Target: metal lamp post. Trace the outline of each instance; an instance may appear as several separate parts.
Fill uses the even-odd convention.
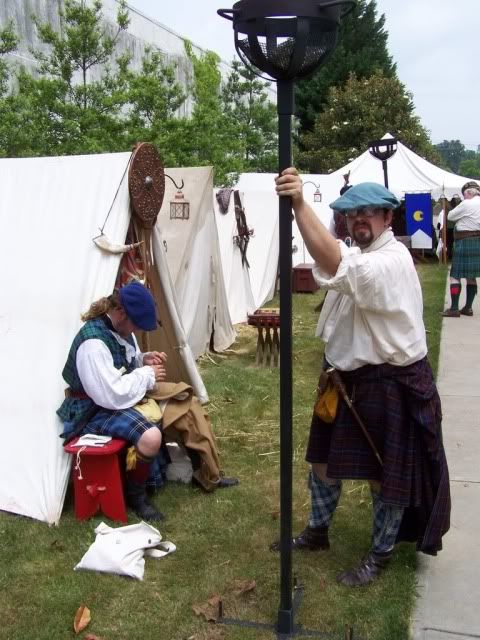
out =
[[[277,101],[279,141],[279,173],[292,164],[292,126],[291,119],[294,112],[294,81],[311,73],[324,63],[336,46],[340,20],[357,5],[355,0],[240,0],[234,4],[232,9],[218,9],[218,15],[232,21],[236,51],[245,65],[259,75],[258,70],[277,82]],[[292,311],[291,292],[292,251],[291,242],[292,234],[291,197],[280,197],[279,202],[280,325],[280,500],[281,507],[280,526],[280,574],[281,590],[277,624],[277,633],[290,635],[296,633],[294,622],[294,608],[292,600],[292,552],[291,548],[292,528],[292,361],[291,354],[292,328],[291,323]]]
[[[397,151],[397,138],[384,138],[386,139],[375,140],[369,143],[369,152],[376,158],[382,161],[384,176],[384,185],[388,190],[388,177],[387,162]]]

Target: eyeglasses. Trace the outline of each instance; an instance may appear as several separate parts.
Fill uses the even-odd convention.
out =
[[[372,217],[378,214],[383,213],[383,209],[379,207],[364,207],[360,208],[343,211],[344,215],[348,218],[354,218],[358,216]]]

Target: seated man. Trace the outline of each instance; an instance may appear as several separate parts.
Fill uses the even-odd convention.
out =
[[[164,516],[147,499],[146,484],[152,462],[159,452],[162,440],[161,421],[153,422],[135,407],[157,383],[166,380],[166,354],[158,352],[140,353],[134,334],[134,330],[153,331],[157,326],[155,302],[149,290],[139,282],[131,282],[109,296],[94,302],[82,318],[85,323],[73,340],[62,375],[69,387],[66,391],[66,397],[57,413],[64,422],[64,437],[68,440],[74,435],[92,433],[110,436],[126,440],[135,447],[136,462],[126,473],[126,502],[143,520],[160,520]],[[231,486],[239,482],[234,479],[222,478],[216,486]]]

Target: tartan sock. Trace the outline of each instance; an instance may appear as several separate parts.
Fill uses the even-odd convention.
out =
[[[134,468],[127,472],[126,476],[127,482],[131,482],[137,485],[145,485],[146,482],[149,475],[151,464],[155,458],[151,457],[144,456],[136,449],[136,464]]]
[[[334,484],[329,484],[323,481],[311,470],[309,476],[308,484],[311,494],[311,511],[309,519],[309,526],[313,528],[322,527],[328,527],[330,523],[338,503],[341,492],[342,482],[338,481]]]
[[[391,551],[394,547],[404,512],[404,508],[396,505],[387,504],[382,501],[378,493],[371,491],[373,506],[372,550],[376,553],[386,553]]]
[[[458,311],[459,307],[459,301],[461,290],[461,282],[456,283],[452,282],[450,285],[451,307],[452,310]]]
[[[475,284],[468,284],[467,282],[466,293],[466,308],[472,308],[473,301],[477,293],[477,285]]]

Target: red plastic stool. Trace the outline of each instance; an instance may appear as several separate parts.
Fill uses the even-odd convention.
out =
[[[72,474],[74,485],[75,515],[78,520],[86,519],[94,515],[99,509],[110,519],[127,523],[127,517],[124,496],[122,478],[119,462],[119,453],[127,444],[125,440],[113,439],[108,443],[100,447],[86,446],[74,446],[78,439],[77,437],[64,446],[64,450],[73,456]]]

